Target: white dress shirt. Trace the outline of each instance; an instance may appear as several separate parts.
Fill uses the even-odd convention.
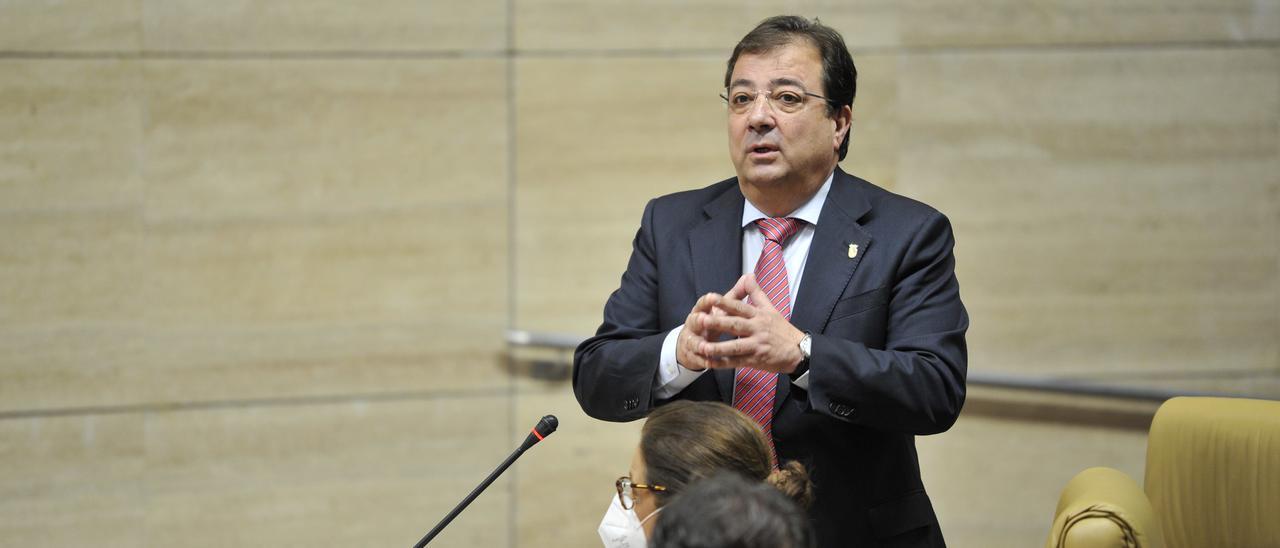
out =
[[[822,208],[829,192],[833,179],[833,173],[826,180],[820,189],[804,204],[786,216],[806,221],[805,225],[785,244],[783,252],[787,271],[790,299],[794,306],[810,246]],[[697,371],[689,370],[677,362],[676,342],[683,329],[682,325],[670,331],[664,339],[654,386],[654,395],[660,399],[671,398],[709,370]],[[742,273],[753,272],[764,245],[764,238],[755,221],[768,217],[748,200],[744,200],[742,223],[744,228],[742,240]],[[793,383],[800,388],[807,389],[808,371]]]

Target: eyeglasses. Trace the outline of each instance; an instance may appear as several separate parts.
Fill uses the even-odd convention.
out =
[[[649,485],[633,483],[629,476],[622,476],[616,480],[615,485],[623,509],[628,510],[633,509],[635,502],[633,494],[633,489],[644,489],[656,492],[665,492],[668,488],[658,485]]]
[[[759,90],[752,91],[744,90],[728,91],[720,96],[727,104],[730,110],[736,114],[743,114],[749,111],[759,97],[763,96],[768,104],[776,110],[788,114],[798,112],[805,107],[808,97],[818,98],[824,101],[829,101],[827,97],[808,92],[802,88],[788,87],[782,87],[771,91]]]

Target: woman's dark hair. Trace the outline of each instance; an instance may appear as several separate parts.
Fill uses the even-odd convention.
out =
[[[724,81],[725,88],[729,86],[736,63],[741,54],[763,54],[805,39],[817,49],[822,60],[824,95],[827,99],[828,116],[833,117],[845,106],[852,106],[856,93],[857,70],[840,33],[816,20],[810,20],[797,16],[775,16],[764,20],[740,40],[728,61]],[[843,160],[846,156],[851,133],[851,129],[845,136],[839,150],[839,159]]]
[[[720,472],[715,475],[697,482],[676,497],[665,507],[661,518],[655,525],[649,548],[811,548],[815,542],[807,516],[794,502],[768,486],[748,480],[732,472]]]
[[[812,489],[806,470],[798,462],[788,462],[780,469],[774,470],[772,452],[758,424],[745,414],[721,402],[694,402],[681,400],[659,407],[650,414],[642,429],[640,448],[646,471],[646,483],[667,487],[667,491],[653,492],[658,507],[663,506],[671,496],[677,495],[693,482],[721,471],[729,471],[755,481],[766,482],[802,506],[807,507],[812,498]]]

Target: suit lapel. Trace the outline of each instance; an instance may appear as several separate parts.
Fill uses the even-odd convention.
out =
[[[791,321],[800,330],[818,333],[822,331],[831,312],[872,242],[872,236],[856,223],[870,208],[869,202],[857,192],[857,186],[847,174],[837,169],[831,190],[823,207],[808,253]],[[851,245],[857,245],[857,255],[849,257]]]
[[[733,287],[741,274],[742,264],[741,250],[742,231],[741,222],[744,199],[736,183],[704,207],[706,219],[690,231],[689,236],[695,287],[697,291],[696,297],[712,292],[723,294]],[[718,370],[713,371],[723,402],[731,404],[733,389],[733,370]]]
[[[837,167],[831,189],[824,204],[810,245],[791,320],[792,324],[801,331],[821,333],[833,309],[872,242],[871,236],[856,223],[871,207],[866,198],[857,192],[858,187],[852,178]],[[790,382],[780,382],[775,405],[775,414],[789,393]],[[857,245],[857,255],[850,257],[850,245]]]

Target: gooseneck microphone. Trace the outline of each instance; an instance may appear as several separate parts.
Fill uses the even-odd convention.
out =
[[[532,428],[530,433],[519,447],[465,498],[428,533],[413,548],[421,548],[425,546],[436,536],[459,514],[528,449],[544,439],[556,430],[558,426],[558,419],[553,415],[546,415]]]

